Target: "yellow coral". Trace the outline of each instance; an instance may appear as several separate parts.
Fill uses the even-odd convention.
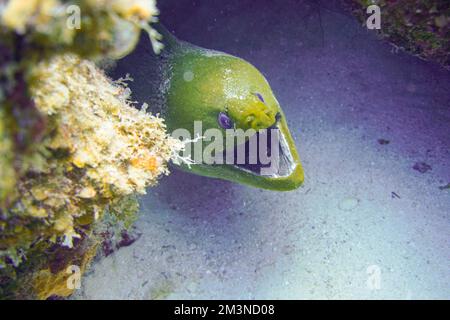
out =
[[[99,243],[94,241],[93,243],[86,245],[86,249],[82,256],[76,258],[81,258],[81,263],[76,262],[71,260],[67,262],[63,269],[53,273],[49,268],[47,268],[40,270],[34,274],[32,282],[33,284],[34,294],[37,299],[44,300],[53,296],[62,297],[68,297],[77,289],[76,285],[96,254]],[[80,273],[73,274],[74,271]],[[75,277],[74,281],[70,280]],[[74,270],[73,267],[77,268]]]
[[[49,124],[48,133],[43,142],[43,147],[50,152],[45,163],[36,167],[31,163],[30,171],[40,173],[39,179],[27,179],[20,181],[19,188],[24,191],[22,197],[18,200],[23,211],[22,216],[42,220],[42,224],[52,228],[51,237],[54,241],[60,238],[64,246],[72,247],[74,238],[80,237],[76,230],[76,218],[94,216],[97,220],[112,198],[116,199],[138,193],[145,193],[146,187],[154,185],[160,175],[168,174],[167,163],[180,147],[180,142],[167,135],[162,119],[138,110],[128,102],[129,90],[125,87],[111,81],[92,63],[72,54],[64,54],[40,63],[33,68],[30,78],[30,90],[37,109],[46,117]],[[58,153],[64,156],[55,157]]]
[[[13,29],[18,33],[23,34],[26,30],[28,24],[34,21],[35,26],[46,25],[51,18],[52,12],[60,2],[56,0],[10,0],[7,4],[1,17],[2,24],[7,27]]]
[[[133,17],[143,20],[149,20],[152,16],[156,16],[158,13],[154,0],[113,0],[112,5],[113,9],[123,16],[124,18],[129,19]]]
[[[70,296],[73,292],[75,288],[70,288],[67,284],[70,274],[65,272],[66,270],[60,272],[54,275],[48,268],[43,270],[39,271],[35,278],[34,287],[37,297],[37,299],[43,300],[47,299],[52,296],[66,297]]]
[[[68,54],[53,59],[38,66],[33,73],[35,80],[32,92],[38,109],[43,113],[58,119],[60,129],[52,139],[58,143],[50,142],[48,146],[71,150],[72,155],[71,163],[78,168],[87,168],[87,175],[94,185],[111,187],[124,196],[134,192],[145,193],[145,186],[153,185],[159,175],[167,173],[166,164],[178,143],[166,135],[164,125],[161,119],[150,115],[136,109],[127,102],[129,91],[110,81],[91,63]],[[65,99],[60,99],[61,92],[65,93]]]
[[[13,148],[12,141],[10,135],[7,131],[6,115],[4,109],[0,108],[0,174],[0,209],[7,197],[12,191],[14,187],[16,182],[16,178],[13,166]]]
[[[44,150],[40,156],[45,161],[31,162],[28,172],[32,173],[29,178],[20,179],[17,186],[21,196],[17,200],[11,213],[24,219],[22,223],[16,226],[12,225],[0,236],[0,245],[7,248],[15,241],[23,245],[33,238],[57,242],[68,247],[72,247],[74,239],[80,237],[77,222],[93,217],[97,221],[112,202],[119,203],[121,199],[137,193],[145,193],[146,188],[156,184],[159,177],[168,173],[167,163],[180,147],[181,143],[167,135],[162,119],[138,110],[128,102],[129,90],[125,87],[111,81],[92,63],[72,54],[63,54],[38,64],[30,72],[30,90],[37,109],[46,119],[48,125],[47,132],[40,147]],[[61,91],[65,97],[61,100]],[[28,237],[23,237],[25,230]],[[21,227],[27,225],[26,229]]]
[[[75,0],[71,1],[49,0],[0,0],[4,2],[0,6],[0,26],[5,27],[5,31],[11,31],[24,35],[32,48],[38,48],[42,50],[24,50],[25,56],[29,53],[44,55],[51,55],[57,52],[76,52],[82,56],[96,59],[105,57],[120,58],[129,53],[136,46],[142,28],[149,33],[153,47],[160,49],[161,45],[158,41],[159,34],[148,25],[156,20],[155,16],[159,13],[153,0]],[[69,10],[75,6],[79,7],[78,11]],[[59,97],[64,99],[64,94]]]
[[[77,195],[78,197],[86,199],[91,199],[95,197],[96,195],[96,191],[93,187],[89,186],[85,186]]]

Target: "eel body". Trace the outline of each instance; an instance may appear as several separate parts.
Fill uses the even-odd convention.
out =
[[[134,51],[117,63],[112,76],[118,78],[128,74],[134,79],[129,85],[133,95],[133,99],[140,103],[147,103],[152,114],[158,113],[164,118],[168,131],[172,133],[181,129],[190,133],[191,138],[196,138],[200,124],[203,133],[209,129],[212,134],[201,139],[201,150],[215,149],[210,154],[215,159],[223,157],[223,161],[206,161],[204,152],[200,161],[195,159],[194,164],[179,163],[179,167],[194,174],[227,180],[265,189],[284,191],[296,189],[303,183],[304,177],[302,166],[284,114],[267,80],[254,66],[240,58],[224,53],[199,47],[177,39],[160,25],[156,27],[163,37],[164,48],[160,54],[155,54],[147,36],[143,35]],[[255,161],[250,152],[257,153],[266,143],[265,159],[276,154],[276,165],[261,161],[259,155]],[[228,162],[225,155],[236,161],[238,150],[245,150],[244,163],[237,161]],[[234,129],[235,145],[231,147],[227,144]],[[279,142],[275,148],[270,144],[275,134]],[[255,140],[256,150],[249,145]]]

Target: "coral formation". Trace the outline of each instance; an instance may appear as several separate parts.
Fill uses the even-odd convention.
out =
[[[134,220],[138,207],[135,195],[145,193],[145,188],[154,185],[160,176],[168,173],[167,163],[181,147],[180,143],[167,135],[163,120],[133,106],[125,78],[113,82],[92,62],[104,58],[118,58],[133,49],[142,28],[148,32],[156,50],[162,49],[157,42],[158,35],[148,25],[157,13],[154,0],[105,0],[99,1],[12,0],[0,2],[0,167],[0,297],[45,299],[56,296],[68,297],[74,289],[67,286],[68,275],[66,268],[75,265],[83,272],[95,254],[105,228],[128,228]],[[68,13],[74,4],[81,10],[81,29],[68,27]]]
[[[405,50],[422,58],[436,61],[446,67],[450,68],[450,2],[447,0],[397,0],[393,1],[381,0],[344,0],[345,3],[349,5],[351,11],[364,22],[368,16],[365,9],[370,5],[375,4],[380,6],[382,23],[380,34],[397,47]]]
[[[3,8],[0,13],[1,19],[2,32],[14,31],[15,35],[22,37],[23,45],[34,47],[33,54],[37,54],[37,49],[50,53],[67,51],[90,57],[107,56],[115,58],[123,56],[132,50],[137,42],[142,28],[148,31],[155,49],[159,50],[160,46],[157,41],[158,34],[152,29],[148,25],[158,13],[154,0],[132,0],[128,1],[120,0],[76,0],[72,1],[66,0],[2,0]]]

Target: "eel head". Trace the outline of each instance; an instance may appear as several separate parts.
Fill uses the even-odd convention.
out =
[[[296,189],[303,183],[304,177],[302,166],[284,114],[269,84],[263,75],[251,64],[239,58],[219,52],[194,47],[181,50],[171,58],[169,79],[166,91],[166,123],[169,130],[174,133],[176,129],[182,129],[193,137],[202,136],[199,148],[193,146],[188,150],[195,164],[189,165],[181,164],[182,169],[200,175],[223,179],[266,189],[285,191]]]

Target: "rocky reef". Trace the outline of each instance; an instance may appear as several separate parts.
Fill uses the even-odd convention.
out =
[[[0,4],[0,258],[0,299],[44,299],[69,296],[75,288],[69,282],[76,272],[78,277],[85,271],[104,241],[121,234],[132,225],[138,210],[136,195],[145,193],[146,187],[155,185],[159,177],[168,173],[167,164],[181,148],[180,143],[167,135],[162,118],[146,113],[145,106],[138,111],[131,99],[131,93],[127,86],[127,77],[112,82],[96,64],[104,59],[115,59],[124,56],[134,48],[142,29],[147,33],[155,51],[161,50],[157,34],[150,26],[158,12],[153,0],[87,0],[69,1],[47,0],[2,0]]]
[[[342,0],[352,13],[365,23],[368,16],[365,9],[372,4],[378,5],[381,10],[381,28],[379,32],[381,36],[393,44],[396,48],[401,49],[425,59],[435,61],[447,68],[450,68],[450,2],[446,0]]]

